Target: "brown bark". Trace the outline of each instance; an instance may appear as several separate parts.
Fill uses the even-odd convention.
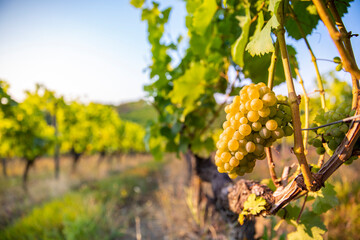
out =
[[[5,158],[1,158],[1,162],[3,171],[4,178],[5,177],[9,176],[7,174],[7,159]]]
[[[73,173],[75,173],[77,169],[77,165],[80,158],[82,154],[83,153],[76,153],[75,150],[72,149],[71,154],[73,157],[72,172]]]
[[[215,205],[216,210],[218,211],[225,221],[229,223],[231,227],[230,232],[230,239],[254,239],[255,233],[255,220],[248,220],[241,226],[237,221],[238,217],[238,213],[233,211],[230,206],[231,200],[228,196],[232,191],[233,183],[231,179],[226,174],[218,172],[215,165],[212,163],[211,158],[202,158],[195,155],[196,168],[196,172],[199,177],[205,182],[209,182],[211,185],[214,197],[213,201]]]
[[[26,159],[26,164],[23,174],[23,189],[27,192],[28,188],[27,190],[28,174],[30,169],[33,165],[35,161],[35,159]]]

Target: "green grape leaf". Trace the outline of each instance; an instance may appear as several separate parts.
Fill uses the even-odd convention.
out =
[[[324,188],[323,188],[317,192],[313,192],[309,193],[309,195],[315,197],[315,200],[312,206],[313,206],[313,210],[316,214],[320,214],[325,212],[339,204],[339,200],[336,196],[336,191],[334,190],[334,186],[328,183],[326,183]]]
[[[131,0],[130,3],[132,5],[137,8],[141,8],[143,5],[145,1],[146,0]]]
[[[315,7],[311,1],[292,1],[292,7],[294,11],[295,16],[299,19],[301,16],[301,20],[302,21],[298,20],[305,35],[306,36],[312,33],[313,29],[315,29],[320,19],[318,15]],[[286,31],[287,30],[288,35],[297,40],[298,40],[302,38],[302,34],[299,30],[296,20],[292,17],[289,17],[285,24]]]
[[[250,194],[244,204],[244,210],[248,211],[250,214],[255,215],[266,209],[265,207],[267,203],[265,199],[261,197],[256,197],[256,195],[254,194]]]
[[[246,64],[244,65],[243,72],[245,76],[245,77],[251,79],[253,83],[265,82],[268,77],[268,71],[259,71],[259,69],[268,69],[271,59],[271,54],[268,53],[262,56],[252,56],[248,53],[246,52],[244,56],[244,57]],[[274,86],[278,85],[283,82],[285,81],[283,66],[281,61],[277,61],[274,82]],[[293,68],[292,69],[292,76],[296,76],[295,75]]]
[[[194,110],[197,106],[197,101],[201,94],[205,93],[205,78],[204,78],[206,70],[204,66],[199,63],[193,63],[187,70],[184,75],[177,79],[173,81],[174,86],[172,91],[168,95],[170,98],[172,103],[178,105],[178,107],[184,108],[181,120],[184,121],[187,114]]]
[[[236,63],[241,67],[245,66],[244,65],[244,54],[246,45],[248,41],[249,32],[251,23],[250,6],[246,9],[246,16],[238,16],[237,19],[239,20],[239,24],[242,29],[242,32],[240,36],[236,41],[231,47],[231,52],[233,60]],[[263,22],[263,15],[261,11],[259,15],[259,20],[261,17]]]
[[[323,235],[326,231],[326,228],[322,221],[321,217],[313,212],[306,211],[302,214],[300,222],[298,224],[295,220],[291,220],[291,224],[292,224],[296,227],[296,231],[291,233],[287,236],[289,240],[321,240],[323,239]]]
[[[193,14],[202,3],[202,0],[188,0],[186,3],[186,9],[189,14]]]
[[[341,18],[346,13],[348,13],[348,10],[347,10],[350,6],[350,2],[353,2],[353,0],[343,0],[339,1],[334,1],[336,8]]]
[[[281,2],[281,0],[271,0],[269,6],[269,11],[273,12],[273,15],[262,30],[260,31],[257,28],[252,37],[246,48],[246,49],[251,55],[252,56],[259,55],[263,55],[267,53],[275,51],[274,50],[274,48],[271,36],[271,31],[279,26],[279,22],[278,21],[275,13],[276,13]],[[259,19],[258,21],[260,22],[264,20]],[[260,26],[260,24],[259,23],[257,27]]]
[[[254,194],[250,194],[244,204],[244,208],[243,211],[239,214],[238,221],[241,225],[243,224],[245,219],[247,215],[256,215],[260,213],[262,211],[267,209],[265,207],[267,203],[265,199],[261,197],[258,197]]]
[[[274,51],[274,48],[271,36],[271,30],[279,25],[279,23],[275,15],[274,14],[265,26],[260,32],[256,32],[251,40],[248,44],[246,48],[246,49],[252,56],[259,55],[263,55],[270,52]]]
[[[200,7],[196,9],[194,13],[193,22],[193,27],[196,33],[200,35],[204,34],[214,15],[217,10],[217,7],[216,0],[206,0],[205,2],[204,0]]]

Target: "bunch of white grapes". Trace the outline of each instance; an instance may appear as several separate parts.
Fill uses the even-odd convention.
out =
[[[226,120],[223,124],[223,131],[217,143],[217,150],[215,158],[215,163],[220,173],[227,173],[231,179],[252,172],[256,159],[261,160],[265,158],[264,147],[270,147],[274,141],[283,137],[292,135],[293,131],[291,124],[291,109],[286,103],[286,97],[277,98],[274,92],[269,89],[263,82],[256,84],[251,84],[242,88],[238,96],[234,97],[233,102],[225,107],[226,116]]]

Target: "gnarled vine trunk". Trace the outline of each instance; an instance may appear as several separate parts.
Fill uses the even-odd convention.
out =
[[[202,158],[194,154],[195,160],[195,165],[196,173],[202,181],[210,183],[211,185],[214,197],[213,202],[215,203],[215,207],[225,221],[229,224],[231,228],[229,237],[232,239],[254,239],[255,233],[255,220],[246,220],[243,225],[240,225],[238,221],[238,213],[231,210],[230,206],[231,202],[231,198],[228,197],[229,193],[229,189],[233,185],[233,181],[229,178],[227,174],[221,173],[218,172],[216,167],[210,158]],[[246,199],[242,200],[245,201]]]

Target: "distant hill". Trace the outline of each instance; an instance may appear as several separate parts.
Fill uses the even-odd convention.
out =
[[[119,114],[121,119],[131,121],[139,124],[145,127],[147,122],[150,120],[153,120],[157,118],[157,114],[155,109],[145,101],[144,100],[140,100],[136,102],[130,102],[122,104],[115,106],[115,108]]]
[[[140,100],[135,102],[130,102],[118,105],[119,106],[114,106],[117,111],[119,114],[121,119],[131,121],[139,124],[145,127],[146,127],[146,123],[150,120],[155,120],[157,117],[157,113],[155,109],[149,104],[145,101],[144,100]],[[219,117],[213,122],[212,127],[215,128],[221,128],[222,124],[225,120],[226,113],[222,110],[219,113]]]

